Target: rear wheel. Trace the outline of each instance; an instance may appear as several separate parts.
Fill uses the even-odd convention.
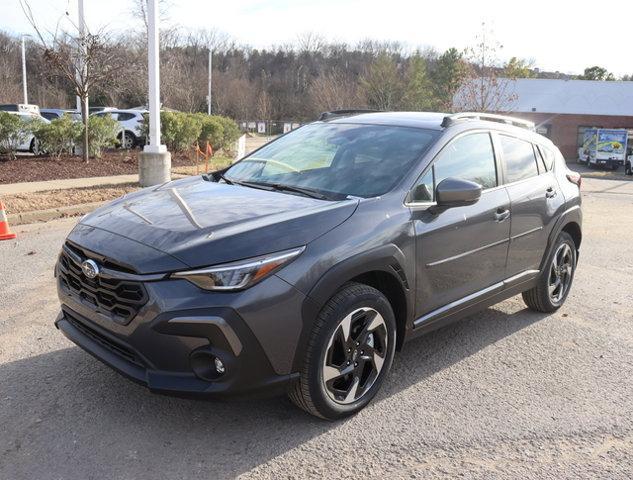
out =
[[[562,306],[570,290],[576,266],[576,246],[571,236],[565,232],[561,232],[550,254],[536,286],[522,294],[524,301],[529,308],[536,311],[547,313],[555,311]]]
[[[390,304],[382,293],[370,286],[350,282],[336,293],[327,303],[319,314],[310,338],[299,380],[289,394],[291,400],[299,407],[316,416],[333,420],[354,414],[366,406],[376,394],[391,366],[395,350],[396,331],[395,318]]]
[[[632,167],[630,162],[627,162],[625,166],[625,174],[630,176],[633,175],[633,172]]]
[[[131,149],[135,146],[137,141],[135,135],[129,131],[125,131],[124,134],[122,133],[118,135],[118,139],[122,149]]]

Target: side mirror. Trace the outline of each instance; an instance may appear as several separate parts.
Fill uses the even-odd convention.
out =
[[[457,178],[450,177],[441,181],[436,188],[436,196],[437,206],[447,208],[470,205],[474,204],[480,199],[482,191],[482,186],[474,182]]]

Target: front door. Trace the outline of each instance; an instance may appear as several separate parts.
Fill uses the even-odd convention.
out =
[[[506,262],[510,232],[509,199],[507,192],[498,182],[497,165],[489,132],[476,132],[457,137],[444,147],[433,162],[432,166],[420,179],[414,190],[415,196],[410,204],[416,237],[416,318],[420,318],[442,307],[483,291],[506,278]],[[432,208],[435,188],[442,180],[449,177],[460,178],[473,181],[482,185],[483,191],[480,200],[473,205],[451,208],[437,212]]]

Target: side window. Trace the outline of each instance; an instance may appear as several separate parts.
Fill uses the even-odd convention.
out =
[[[503,153],[503,157],[505,164],[506,178],[506,182],[510,183],[538,175],[538,170],[533,148],[531,143],[520,139],[504,135],[500,135],[500,140]]]
[[[548,169],[545,164],[545,161],[543,157],[542,151],[535,143],[533,146],[534,150],[537,160],[539,174],[547,173]]]
[[[497,186],[497,177],[495,159],[491,139],[489,133],[475,133],[460,138],[448,144],[437,156],[432,167],[419,179],[413,190],[411,197],[411,202],[421,202],[434,201],[434,195],[435,189],[440,182],[449,177],[459,178],[472,181],[481,185],[483,189],[491,188]]]
[[[483,189],[491,188],[497,186],[497,179],[494,153],[489,133],[476,133],[459,138],[446,146],[440,153],[434,162],[435,178],[435,186],[447,177],[454,177],[475,182],[481,185]]]
[[[118,114],[118,121],[126,121],[130,120],[135,117],[135,115],[131,113],[123,112],[119,113]]]
[[[41,112],[41,116],[49,120],[54,120],[58,118],[57,114],[56,114],[52,112]]]
[[[546,147],[540,146],[539,145],[539,149],[543,158],[543,160],[548,171],[552,170],[554,163],[555,157],[555,153],[550,149]]]

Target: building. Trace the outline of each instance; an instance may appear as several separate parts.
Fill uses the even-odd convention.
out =
[[[454,101],[456,110],[480,110],[482,105],[496,105],[488,110],[502,110],[507,114],[533,121],[540,133],[550,138],[559,148],[568,161],[575,161],[578,157],[578,149],[582,144],[584,131],[589,128],[624,128],[631,131],[630,137],[633,138],[633,81],[601,81],[546,79],[499,79],[494,87],[474,88],[463,88],[457,93]],[[628,145],[633,148],[633,139]],[[487,100],[482,101],[480,96]]]

